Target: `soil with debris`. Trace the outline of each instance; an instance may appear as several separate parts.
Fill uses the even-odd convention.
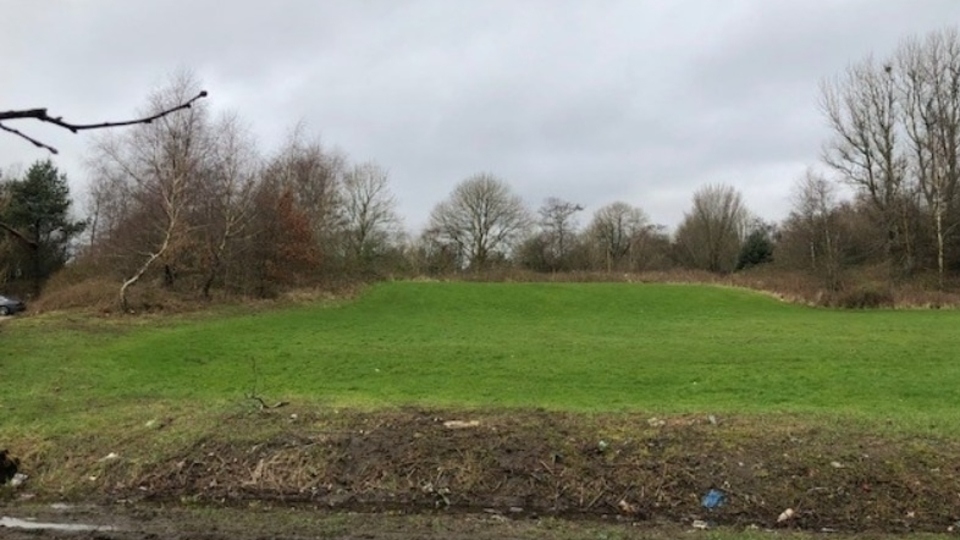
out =
[[[313,534],[298,516],[287,533],[268,532],[271,517],[262,526],[216,532],[239,521],[216,512],[263,512],[266,508],[294,509],[312,516],[376,515],[378,519],[356,519],[361,535],[347,529],[324,537],[402,538],[429,537],[424,531],[376,530],[390,516],[422,516],[429,532],[442,521],[445,538],[480,537],[473,528],[478,523],[505,536],[535,537],[543,520],[570,524],[617,522],[624,526],[700,528],[717,527],[887,533],[948,532],[960,526],[960,440],[888,435],[787,423],[782,419],[691,417],[652,418],[638,415],[589,415],[546,412],[461,412],[412,410],[332,415],[318,412],[276,410],[229,418],[231,437],[211,435],[172,455],[150,464],[115,458],[102,469],[89,493],[69,495],[99,502],[88,521],[121,524],[123,530],[69,533],[69,538],[297,538]],[[62,497],[37,481],[24,501],[25,491],[9,492],[0,515],[26,515],[25,505]],[[283,424],[268,440],[244,440],[235,433],[256,432],[265,425]],[[9,530],[4,538],[57,538],[68,533]],[[186,508],[211,509],[190,519],[168,517]],[[36,468],[43,478],[42,465],[21,460],[21,471]]]
[[[116,508],[85,507],[63,510],[40,507],[19,508],[20,513],[40,522],[59,523],[80,523],[87,527],[102,527],[97,530],[79,531],[0,529],[0,538],[11,540],[263,540],[271,539],[294,540],[318,539],[363,540],[379,539],[396,540],[418,539],[469,540],[565,540],[629,538],[660,540],[675,539],[688,529],[677,524],[634,522],[618,518],[594,521],[571,521],[554,518],[514,519],[496,514],[473,514],[438,512],[421,512],[417,514],[336,512],[300,507],[294,509],[266,507],[202,509],[138,506]]]

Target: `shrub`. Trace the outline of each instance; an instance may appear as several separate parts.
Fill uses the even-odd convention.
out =
[[[40,297],[30,305],[32,311],[41,312],[83,308],[101,311],[109,311],[116,307],[119,285],[113,280],[101,278],[91,278],[78,282],[71,282],[49,283]]]
[[[893,307],[895,303],[893,293],[888,289],[882,289],[870,286],[864,285],[851,290],[838,292],[833,299],[832,306],[850,309],[863,309],[887,307]]]

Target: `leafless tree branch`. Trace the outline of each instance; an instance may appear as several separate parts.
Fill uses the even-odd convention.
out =
[[[187,101],[149,116],[130,120],[112,122],[105,122],[89,124],[77,124],[63,120],[63,117],[51,117],[46,108],[41,108],[18,110],[0,111],[0,121],[30,119],[55,125],[75,133],[82,131],[128,126],[142,124],[149,124],[158,119],[162,118],[175,112],[190,108],[197,101],[209,95],[206,91],[200,91],[197,95]],[[37,147],[45,149],[54,154],[58,153],[55,148],[27,135],[16,129],[0,124],[0,129],[21,137]]]
[[[5,230],[27,246],[31,248],[37,248],[37,243],[29,238],[25,235],[8,224],[0,221],[0,229]]]
[[[6,131],[22,138],[39,148],[45,149],[56,155],[58,152],[55,148],[29,136],[16,129],[0,124],[0,130]]]

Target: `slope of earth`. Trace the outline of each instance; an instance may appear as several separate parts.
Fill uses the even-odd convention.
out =
[[[28,426],[32,432],[112,425],[133,406],[144,408],[171,402],[205,408],[223,406],[254,392],[268,400],[370,408],[399,406],[516,407],[585,411],[642,410],[663,414],[685,412],[725,413],[826,412],[958,432],[957,405],[960,401],[960,363],[954,360],[960,345],[960,311],[839,311],[784,304],[761,294],[713,286],[633,284],[398,283],[377,285],[353,301],[280,310],[165,319],[91,319],[77,315],[17,320],[5,325],[0,356],[0,430]]]
[[[589,415],[528,411],[481,411],[403,410],[362,413],[276,409],[221,417],[218,429],[168,447],[161,453],[151,446],[162,434],[146,427],[98,451],[88,445],[103,439],[66,438],[39,451],[23,450],[19,460],[31,479],[19,488],[2,488],[9,502],[71,500],[134,504],[180,503],[230,506],[250,504],[304,505],[342,511],[480,513],[529,518],[605,519],[613,515],[632,522],[665,522],[690,525],[696,520],[724,526],[848,531],[945,532],[960,519],[960,442],[928,437],[884,435],[844,423],[811,423],[784,417],[737,418],[684,416],[661,418],[633,415]],[[704,508],[703,497],[712,489],[724,494],[716,508]]]

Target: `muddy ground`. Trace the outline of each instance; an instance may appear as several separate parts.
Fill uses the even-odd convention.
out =
[[[660,419],[644,415],[582,415],[541,412],[463,412],[411,410],[370,413],[340,413],[281,409],[223,418],[224,431],[204,435],[162,454],[135,454],[146,442],[138,439],[109,459],[75,455],[61,444],[42,452],[13,447],[10,454],[20,453],[20,470],[31,477],[21,488],[0,487],[0,515],[57,519],[49,504],[60,501],[96,503],[78,516],[74,509],[67,520],[117,525],[123,530],[69,533],[70,538],[126,539],[208,538],[561,538],[612,524],[608,539],[624,535],[656,538],[704,526],[736,531],[771,530],[854,533],[948,532],[960,528],[960,441],[898,434],[844,425],[811,425],[789,418],[747,419],[689,416]],[[2,538],[59,538],[67,533],[0,530]],[[715,489],[715,507],[705,507],[704,495]]]
[[[573,521],[555,518],[512,518],[496,514],[473,514],[438,512],[422,512],[413,514],[337,512],[313,508],[208,508],[158,507],[137,505],[137,507],[80,507],[63,510],[46,507],[19,507],[17,513],[36,520],[28,523],[70,523],[104,527],[100,530],[74,531],[0,529],[0,538],[8,540],[303,540],[316,538],[346,540],[405,540],[416,539],[491,540],[514,539],[534,540],[615,539],[638,538],[661,540],[676,538],[693,529],[678,524],[635,522],[620,518]],[[767,537],[762,530],[748,531],[757,538]],[[733,535],[741,536],[742,532],[732,531]]]

